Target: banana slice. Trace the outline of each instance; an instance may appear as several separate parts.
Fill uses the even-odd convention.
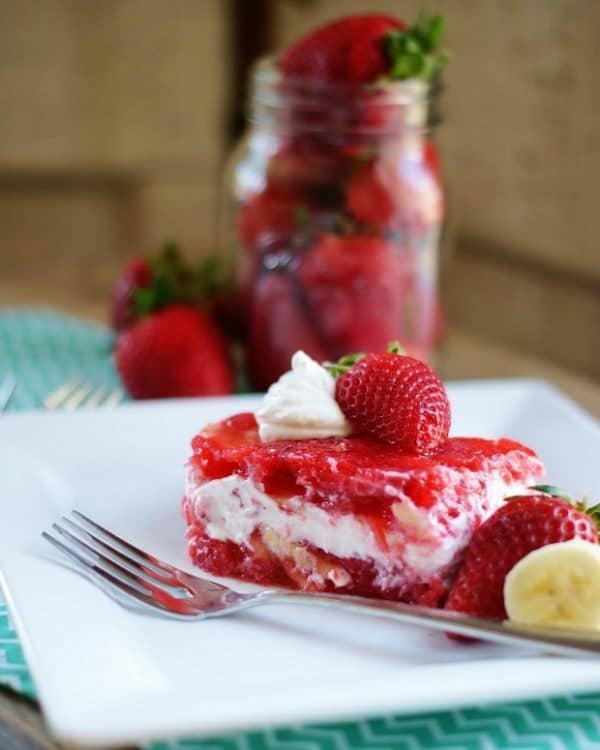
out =
[[[575,539],[571,541],[547,545],[531,552],[516,564],[506,578],[504,588],[504,599],[507,612],[511,620],[525,624],[593,629],[600,628],[600,545]]]

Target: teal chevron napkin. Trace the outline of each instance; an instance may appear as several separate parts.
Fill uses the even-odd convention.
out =
[[[102,326],[74,319],[64,315],[40,310],[7,310],[0,313],[0,383],[5,374],[12,372],[17,378],[18,384],[9,405],[13,410],[39,408],[43,397],[75,377],[80,376],[100,385],[113,386],[118,385],[118,378],[113,366],[111,356],[113,341],[112,334]]]
[[[430,750],[434,748],[441,750],[600,750],[600,694],[584,696],[575,696],[407,716],[388,716],[353,722],[307,725],[235,734],[219,738],[185,739],[153,743],[148,750]],[[5,371],[13,372],[20,381],[9,408],[22,409],[39,407],[43,396],[76,375],[83,375],[92,381],[111,386],[118,382],[111,360],[112,336],[102,327],[46,311],[8,311],[0,313],[0,381]],[[0,682],[31,697],[35,697],[35,688],[0,591]]]

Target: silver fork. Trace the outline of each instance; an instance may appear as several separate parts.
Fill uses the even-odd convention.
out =
[[[231,614],[262,604],[284,603],[317,605],[394,619],[405,624],[417,625],[499,643],[536,649],[565,656],[600,655],[600,633],[567,630],[560,628],[535,629],[506,622],[486,620],[447,611],[389,601],[334,594],[286,591],[266,589],[251,593],[239,593],[225,586],[187,573],[155,557],[126,541],[78,511],[74,510],[52,526],[56,536],[43,531],[42,537],[69,559],[74,566],[120,604],[174,619],[192,621]]]
[[[53,392],[47,395],[43,400],[44,407],[48,410],[73,410],[79,407],[92,407],[101,406],[110,408],[115,406],[123,400],[124,394],[120,388],[111,388],[95,384],[87,381],[82,377],[77,377],[66,383]]]
[[[0,414],[7,408],[9,404],[17,384],[16,377],[12,374],[8,374],[0,384]]]

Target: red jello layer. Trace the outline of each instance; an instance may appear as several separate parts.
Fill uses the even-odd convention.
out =
[[[499,471],[507,483],[526,480],[534,463],[539,463],[535,453],[529,448],[509,439],[450,438],[435,454],[426,457],[403,453],[396,448],[366,436],[260,443],[255,416],[246,412],[209,426],[193,439],[191,465],[206,482],[234,474],[250,479],[268,494],[280,498],[300,496],[331,511],[380,514],[383,506],[399,493],[407,495],[415,505],[426,508],[435,505],[452,472],[468,473],[471,480]]]

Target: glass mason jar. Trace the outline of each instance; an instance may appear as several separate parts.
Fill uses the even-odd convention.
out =
[[[438,290],[438,262],[440,231],[444,214],[444,199],[437,151],[430,137],[431,87],[420,79],[357,87],[282,77],[269,58],[256,66],[251,80],[250,128],[234,152],[228,170],[222,243],[224,252],[235,262],[237,323],[246,343],[248,369],[253,386],[264,389],[289,367],[290,355],[300,348],[319,361],[335,360],[348,352],[383,351],[391,340],[399,340],[409,352],[426,360],[439,340],[443,323]]]

